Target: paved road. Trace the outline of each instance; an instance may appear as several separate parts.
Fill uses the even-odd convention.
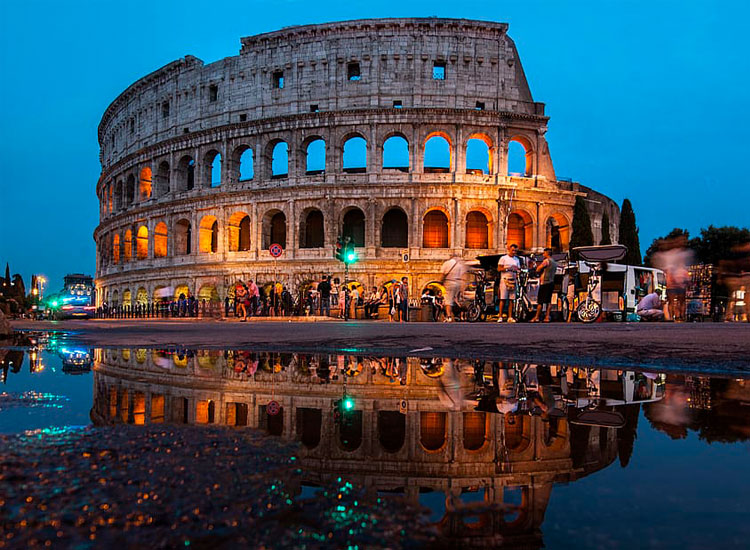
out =
[[[56,330],[69,332],[75,340],[93,346],[124,347],[159,347],[173,345],[202,348],[251,348],[259,350],[326,351],[356,350],[367,354],[444,356],[537,362],[560,362],[583,365],[657,367],[680,370],[725,371],[729,369],[750,372],[750,323],[708,323],[686,324],[661,323],[541,324],[392,323],[365,321],[296,322],[272,321],[241,323],[234,321],[160,320],[95,320],[51,322],[15,321],[13,327],[20,330]]]

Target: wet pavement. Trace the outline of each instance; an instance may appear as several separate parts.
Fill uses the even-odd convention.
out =
[[[16,330],[59,330],[73,333],[78,341],[93,347],[127,347],[136,343],[145,347],[183,346],[201,348],[245,347],[260,350],[284,350],[314,352],[353,349],[366,353],[385,355],[410,354],[553,363],[558,361],[608,367],[650,367],[669,370],[711,369],[715,372],[730,370],[750,371],[750,323],[596,323],[592,325],[577,323],[524,324],[470,323],[392,323],[375,321],[329,322],[265,322],[243,323],[231,321],[182,320],[79,320],[55,322],[13,321]]]
[[[179,346],[99,348],[52,336],[33,346],[0,350],[0,518],[0,547],[54,546],[82,548],[121,545],[125,547],[388,548],[744,548],[750,536],[745,510],[750,489],[750,377],[744,372],[695,367],[690,373],[664,372],[648,368],[609,370],[571,362],[537,363],[404,354],[389,356],[355,352],[321,353],[266,352],[243,346],[222,349]]]

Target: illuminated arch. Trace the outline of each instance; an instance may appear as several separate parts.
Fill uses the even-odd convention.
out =
[[[447,416],[445,412],[428,412],[424,411],[420,413],[420,443],[424,450],[431,452],[437,452],[443,449],[446,443]]]
[[[125,231],[123,242],[123,252],[124,262],[129,262],[132,260],[133,244],[132,231],[129,229]]]
[[[160,222],[155,226],[154,233],[154,257],[166,257],[168,254],[168,229],[166,223]]]
[[[478,210],[473,210],[467,213],[466,222],[466,238],[465,247],[471,249],[485,249],[490,248],[490,226],[487,215],[483,212]]]
[[[207,215],[202,218],[199,227],[199,252],[204,253],[216,253],[218,250],[218,221],[216,217],[211,215]]]
[[[431,209],[424,214],[423,221],[423,248],[446,248],[450,247],[449,228],[450,224],[449,219],[445,212],[439,209]]]
[[[112,258],[114,264],[119,264],[120,260],[120,248],[121,250],[120,235],[117,233],[115,233],[113,238],[112,247]]]
[[[248,214],[242,211],[233,213],[228,222],[229,242],[229,251],[237,252],[250,250],[250,218]]]
[[[493,174],[493,154],[494,148],[492,140],[485,134],[477,133],[470,136],[466,143],[466,172],[480,174]]]
[[[521,135],[515,135],[509,139],[507,158],[508,163],[507,170],[508,175],[518,175],[528,177],[533,175],[533,163],[534,155],[532,143],[529,139]]]
[[[136,241],[136,256],[138,260],[148,259],[148,229],[144,224],[138,228],[137,232]]]
[[[152,190],[152,171],[150,167],[145,167],[140,171],[139,180],[139,200],[146,200],[151,198]]]
[[[554,252],[563,252],[568,250],[570,237],[570,226],[567,217],[560,213],[554,213],[547,218],[545,225],[545,230],[546,238],[545,243],[546,247],[552,248]]]
[[[463,445],[465,450],[472,451],[477,451],[483,448],[488,441],[489,421],[488,415],[484,412],[463,412]]]
[[[529,214],[522,210],[515,210],[508,215],[506,235],[506,245],[515,244],[522,250],[527,250],[533,246],[533,220]]]

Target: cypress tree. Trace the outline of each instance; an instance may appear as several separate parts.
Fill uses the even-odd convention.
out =
[[[586,205],[582,197],[577,196],[575,201],[572,225],[572,233],[569,245],[570,250],[576,247],[583,246],[592,246],[594,241],[590,218]]]
[[[635,215],[630,201],[626,198],[623,202],[620,215],[619,236],[619,243],[625,245],[628,250],[624,262],[630,265],[642,265],[642,258],[640,248],[638,230],[636,224]]]
[[[610,222],[607,210],[605,210],[603,214],[601,223],[602,233],[602,237],[600,243],[602,245],[608,245],[612,244],[611,240],[610,229]]]

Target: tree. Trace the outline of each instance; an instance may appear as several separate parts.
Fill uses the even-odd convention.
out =
[[[623,202],[620,215],[619,234],[619,243],[627,247],[627,254],[624,259],[624,262],[629,265],[641,265],[642,263],[638,231],[635,216],[630,200],[626,198]]]
[[[602,235],[600,243],[602,245],[607,245],[612,244],[611,240],[610,229],[610,222],[607,210],[605,209],[602,217],[601,226]]]
[[[733,250],[739,245],[750,243],[750,229],[746,228],[740,228],[733,226],[715,227],[711,225],[707,228],[701,229],[700,237],[690,242],[691,246],[696,250],[696,254],[699,262],[709,264],[717,264],[722,260],[730,259],[733,255]]]
[[[572,233],[569,244],[570,251],[575,247],[586,246],[592,246],[594,241],[590,218],[585,202],[581,196],[577,196],[575,201],[572,225]]]

